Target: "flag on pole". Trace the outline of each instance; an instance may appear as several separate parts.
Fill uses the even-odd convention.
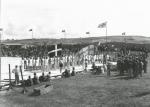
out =
[[[86,32],[86,34],[90,34],[90,32]]]
[[[98,28],[105,28],[107,24],[107,22],[104,22],[100,24],[99,23]]]
[[[62,32],[67,32],[64,30],[62,30]]]
[[[123,32],[122,35],[125,35],[127,33]]]
[[[29,29],[29,31],[32,31],[32,29]]]

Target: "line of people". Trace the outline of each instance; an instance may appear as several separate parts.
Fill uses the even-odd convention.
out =
[[[69,65],[69,66],[82,65],[86,62],[84,62],[86,58],[87,60],[87,62],[88,64],[93,62],[94,61],[98,61],[96,62],[102,63],[103,59],[103,55],[101,54],[99,55],[85,55],[80,58],[77,58],[77,56],[70,56],[72,55],[61,57],[55,57],[51,58],[47,56],[45,57],[36,57],[22,58],[22,65],[24,65],[24,69],[27,70],[38,70],[49,71],[50,69],[54,69],[59,67],[60,61],[63,65],[63,67],[65,67]]]
[[[44,82],[51,82],[51,72],[49,72],[46,76],[44,73],[44,71],[40,77],[39,77],[35,74],[37,73],[34,73],[34,77],[32,79],[30,75],[26,81],[25,79],[25,86],[30,86],[38,84]]]
[[[51,82],[51,72],[49,72],[46,76],[44,73],[44,71],[41,76],[38,77],[36,74],[37,73],[34,73],[34,77],[32,79],[30,75],[26,81],[25,79],[25,86],[30,86],[38,84],[44,82]],[[70,70],[66,69],[65,70],[62,74],[62,78],[67,78],[71,76],[75,76],[76,72],[75,74],[75,69],[74,66],[71,73]]]

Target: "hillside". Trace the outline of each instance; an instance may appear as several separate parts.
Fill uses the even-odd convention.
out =
[[[52,39],[47,38],[39,39],[32,39],[34,40],[30,39],[14,40],[7,40],[3,41],[3,43],[7,43],[14,44],[18,43],[19,44],[30,44],[41,45],[45,43],[49,45],[56,44],[56,43],[69,44],[88,44],[86,43],[90,44],[89,43],[99,42],[99,41],[103,43],[104,41],[105,43],[106,37],[104,36],[100,37],[96,37],[82,38],[72,38]],[[108,42],[125,42],[126,40],[126,43],[130,43],[143,44],[150,44],[150,39],[149,37],[139,36],[127,36],[124,38],[123,36],[119,36],[119,35],[117,36],[108,36],[107,39]]]

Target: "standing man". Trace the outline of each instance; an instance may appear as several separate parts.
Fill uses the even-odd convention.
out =
[[[24,58],[24,69],[27,69],[27,60],[28,59]]]
[[[62,72],[63,66],[63,62],[61,58],[59,63],[60,73]]]
[[[12,73],[16,74],[15,75],[15,85],[18,85],[19,83],[19,72],[17,64],[14,69],[13,68]]]
[[[111,68],[111,64],[109,63],[107,63],[107,76],[109,77],[111,74],[111,70],[110,72]]]
[[[143,63],[140,59],[139,61],[139,74],[142,78],[143,67]]]
[[[45,59],[45,71],[48,71],[48,65],[50,64],[48,62],[49,60],[47,56]]]
[[[86,58],[85,60],[85,71],[87,71],[88,64],[88,60]]]
[[[143,63],[144,74],[145,73],[147,73],[147,64],[148,62],[146,58],[144,58]]]

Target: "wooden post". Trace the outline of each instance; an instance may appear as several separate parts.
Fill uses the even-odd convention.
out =
[[[9,89],[12,89],[11,77],[11,73],[10,64],[8,65],[9,67]]]
[[[1,84],[1,77],[2,79],[1,70],[1,56],[0,59],[0,86]],[[1,49],[1,43],[0,45],[0,51]]]
[[[74,65],[74,58],[73,60],[74,56],[74,53],[72,53],[72,68]]]
[[[21,78],[22,76],[23,88],[22,92],[24,95],[27,91],[25,87],[25,83],[23,78],[22,67],[23,66],[20,66]]]

